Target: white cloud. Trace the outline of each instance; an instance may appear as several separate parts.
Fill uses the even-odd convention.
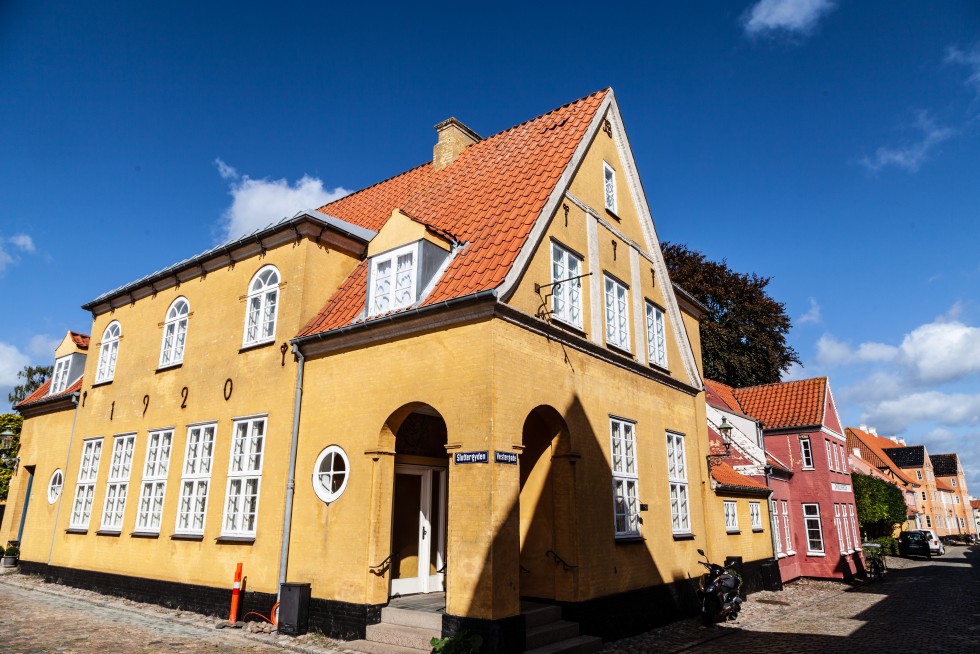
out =
[[[823,366],[831,367],[849,362],[854,358],[854,350],[849,344],[837,340],[832,336],[825,334],[818,339],[816,346],[816,359],[817,363]]]
[[[26,234],[18,234],[10,237],[9,242],[25,252],[32,253],[35,251],[35,246],[31,237]]]
[[[929,114],[923,110],[916,114],[914,128],[922,133],[917,138],[908,140],[896,146],[883,146],[878,148],[873,156],[864,156],[858,162],[872,172],[877,173],[883,168],[894,167],[913,173],[917,172],[922,165],[927,161],[938,146],[955,134],[955,130],[951,128],[938,126]]]
[[[17,373],[30,363],[30,358],[14,346],[0,341],[0,389],[4,389],[3,397],[5,402],[6,391],[19,383]]]
[[[980,328],[968,326],[958,321],[944,321],[940,320],[918,327],[905,336],[900,348],[903,363],[914,371],[917,380],[923,383],[944,383],[975,374],[980,374]]]
[[[63,337],[53,337],[45,335],[34,335],[29,340],[27,347],[27,353],[31,356],[32,360],[39,362],[40,365],[49,365],[54,359],[54,352],[63,339]]]
[[[976,395],[962,393],[948,394],[937,391],[918,392],[884,400],[865,408],[861,421],[877,425],[880,432],[898,432],[915,423],[931,422],[943,425],[973,425],[980,424],[980,394]]]
[[[751,36],[766,34],[785,33],[806,34],[812,31],[821,18],[835,8],[835,3],[830,0],[760,0],[743,15],[743,26],[747,34]]]
[[[350,191],[342,187],[325,189],[320,179],[305,175],[292,185],[286,180],[253,179],[245,175],[239,175],[237,171],[219,158],[215,162],[220,176],[230,180],[229,192],[232,197],[232,204],[224,213],[221,220],[222,237],[226,240],[240,237],[271,224],[305,209],[316,208],[347,195]]]
[[[974,89],[980,98],[980,43],[976,43],[969,51],[965,51],[955,46],[950,46],[947,50],[944,62],[949,63],[960,64],[965,66],[969,69],[968,76],[965,83]]]
[[[4,250],[2,242],[0,244],[0,273],[4,272],[4,271],[7,266],[15,261],[14,257],[13,257]]]
[[[819,323],[822,319],[820,306],[815,299],[811,297],[809,300],[810,306],[807,312],[797,319],[797,324],[799,325],[811,323]]]

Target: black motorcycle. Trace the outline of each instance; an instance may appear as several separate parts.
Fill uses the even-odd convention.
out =
[[[741,578],[733,569],[723,567],[708,561],[703,549],[697,549],[698,554],[705,557],[705,561],[698,562],[709,571],[701,576],[698,592],[698,597],[701,603],[702,617],[706,626],[723,620],[736,618],[741,608],[742,599],[739,595],[741,584]]]

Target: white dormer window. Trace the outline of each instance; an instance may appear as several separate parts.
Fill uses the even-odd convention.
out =
[[[615,171],[608,163],[603,162],[604,186],[605,208],[615,214],[617,210]]]
[[[253,278],[249,286],[246,321],[243,346],[248,346],[275,340],[280,276],[278,271],[275,267],[270,265],[259,270]]]
[[[57,359],[56,362],[49,394],[54,394],[62,392],[67,388],[68,377],[72,357],[69,355]]]
[[[96,377],[96,383],[112,381],[116,364],[121,333],[121,327],[118,321],[113,321],[108,325],[103,333]]]
[[[411,306],[416,302],[417,296],[418,253],[417,243],[409,245],[378,256],[372,260],[370,290],[368,305],[368,314],[372,316],[379,315]]]
[[[179,297],[170,305],[165,319],[159,366],[160,368],[178,365],[182,363],[186,340],[189,311],[189,303],[185,298]]]

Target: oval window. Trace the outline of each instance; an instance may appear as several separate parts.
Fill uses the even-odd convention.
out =
[[[47,495],[49,503],[53,504],[60,497],[63,486],[63,474],[60,469],[56,469],[50,478]]]
[[[315,463],[312,480],[315,493],[323,502],[330,503],[339,498],[344,491],[349,477],[349,461],[343,449],[335,445],[331,445],[324,449],[320,454]]]

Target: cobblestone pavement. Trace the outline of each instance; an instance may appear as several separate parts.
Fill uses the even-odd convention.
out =
[[[682,621],[604,646],[603,654],[687,652],[708,653],[823,654],[890,651],[929,652],[980,652],[980,548],[949,547],[945,556],[926,560],[889,559],[890,571],[884,581],[850,587],[842,582],[803,579],[787,585],[783,592],[762,592],[751,595],[737,621],[705,629],[698,619]],[[97,594],[89,591],[47,584],[35,577],[10,575],[0,577],[0,652],[7,654],[116,654],[160,654],[177,652],[198,654],[299,652],[305,654],[350,654],[341,643],[313,634],[295,638],[215,628],[216,619]]]
[[[980,547],[957,547],[948,547],[946,555],[929,560],[888,558],[889,570],[885,580],[851,587],[842,582],[801,580],[788,584],[783,592],[763,592],[750,595],[737,621],[709,628],[703,627],[698,619],[679,622],[635,637],[605,644],[603,654],[662,652],[801,654],[813,652],[822,654],[866,652],[980,652]]]

